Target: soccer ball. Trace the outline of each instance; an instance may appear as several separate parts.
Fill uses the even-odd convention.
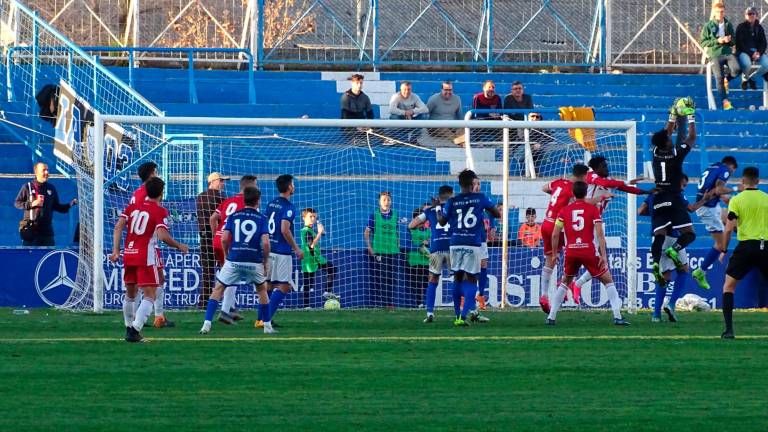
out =
[[[339,310],[341,307],[340,303],[337,299],[333,298],[329,298],[331,299],[326,300],[324,304],[324,309],[327,310]]]

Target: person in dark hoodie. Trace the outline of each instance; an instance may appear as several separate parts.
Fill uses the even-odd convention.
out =
[[[768,81],[768,58],[765,54],[767,44],[764,30],[758,20],[757,14],[757,10],[754,6],[750,6],[745,11],[745,16],[746,20],[738,25],[735,32],[736,54],[742,73],[742,81],[741,86],[742,90],[746,90],[748,85],[753,90],[757,88],[754,77],[762,77]],[[750,70],[753,63],[760,66],[754,73],[750,74]]]
[[[344,93],[341,97],[340,103],[341,107],[341,119],[374,119],[374,114],[370,99],[362,90],[363,84],[364,76],[360,74],[354,74],[349,79],[351,82],[351,88]],[[353,141],[357,138],[364,138],[364,131],[360,128],[343,128],[342,131],[347,138]]]
[[[48,167],[45,163],[39,162],[34,166],[35,180],[24,184],[21,188],[15,200],[15,207],[25,211],[24,216],[20,224],[20,232],[22,226],[27,225],[30,221],[34,221],[34,228],[30,230],[27,239],[22,236],[23,246],[54,246],[54,236],[52,220],[53,212],[68,213],[71,207],[77,205],[77,199],[73,199],[68,203],[61,203],[55,186],[47,181],[49,176]]]

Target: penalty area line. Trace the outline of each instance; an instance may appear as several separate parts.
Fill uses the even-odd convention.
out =
[[[174,337],[146,338],[147,342],[168,343],[250,342],[264,343],[269,342],[448,342],[469,341],[536,342],[559,341],[598,341],[602,340],[629,341],[655,340],[660,341],[687,341],[720,339],[719,335],[575,335],[571,336],[546,335],[472,336],[349,336],[266,336],[256,335],[252,337],[213,337],[209,336],[191,337]],[[33,343],[82,343],[105,342],[123,342],[123,338],[89,337],[57,338],[0,338],[0,344]],[[739,335],[736,339],[751,340],[768,340],[768,335]]]

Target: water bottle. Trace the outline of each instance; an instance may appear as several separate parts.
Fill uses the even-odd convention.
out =
[[[27,310],[25,304],[24,306],[23,304],[21,309],[15,309],[11,312],[15,315],[29,315],[30,311],[28,309]]]

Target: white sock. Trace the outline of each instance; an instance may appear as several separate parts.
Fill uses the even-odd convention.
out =
[[[134,311],[135,299],[130,299],[126,296],[123,303],[123,308],[124,322],[126,327],[130,326],[134,319]]]
[[[567,292],[567,287],[561,283],[558,288],[556,292],[553,300],[550,305],[550,311],[547,319],[555,320],[558,311],[564,300],[565,296]]]
[[[608,294],[609,300],[613,315],[615,319],[622,319],[621,310],[622,302],[617,291],[614,283],[606,284],[606,289]]]
[[[580,287],[582,287],[588,282],[592,280],[592,275],[588,272],[586,272],[580,276],[576,281],[576,285]]]
[[[542,269],[541,278],[541,293],[548,297],[551,278],[553,272],[553,268],[544,266]]]
[[[162,317],[164,314],[164,286],[159,286],[156,291],[156,300],[154,303],[155,316],[158,317],[158,316]]]
[[[136,312],[144,297],[143,296],[143,290],[139,288],[137,294],[137,296],[134,301],[133,308],[133,316],[135,317]]]
[[[136,315],[132,325],[137,331],[141,331],[145,323],[151,312],[155,302],[154,302],[148,298],[144,298],[141,302],[136,313]]]
[[[231,313],[231,311],[235,304],[235,298],[236,294],[237,286],[229,286],[225,288],[223,296],[223,300],[221,304],[221,310],[227,313]]]

